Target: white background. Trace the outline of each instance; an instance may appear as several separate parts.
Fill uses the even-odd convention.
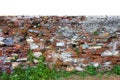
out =
[[[0,14],[1,16],[6,15],[59,15],[57,16],[66,15],[120,15],[120,5],[119,7],[120,3],[119,0],[1,0],[0,3]]]

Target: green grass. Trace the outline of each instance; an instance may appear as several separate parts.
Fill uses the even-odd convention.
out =
[[[92,71],[92,69],[95,70],[93,66],[90,66],[86,68],[86,71],[79,72],[77,71],[68,72],[63,70],[59,71],[57,71],[54,67],[53,69],[49,69],[45,64],[41,62],[41,63],[36,66],[37,67],[31,67],[29,66],[25,69],[21,67],[23,66],[21,66],[17,68],[15,68],[13,73],[9,75],[10,74],[6,74],[4,71],[0,76],[0,80],[22,80],[20,79],[25,80],[60,80],[62,78],[68,78],[73,75],[77,75],[78,76],[82,79],[84,79],[88,76],[92,76],[98,79],[98,80],[102,80],[101,79],[104,74],[105,76],[106,74],[105,79],[107,79],[112,75],[114,74],[114,71],[109,71],[105,73],[104,71],[98,72]]]
[[[14,69],[13,73],[9,74],[8,74],[4,72],[0,74],[0,80],[61,80],[62,78],[65,79],[63,78],[68,78],[73,75],[73,76],[76,75],[80,77],[80,79],[84,79],[88,76],[94,77],[99,80],[101,80],[101,79],[104,74],[105,76],[106,74],[105,79],[108,79],[111,75],[115,74],[120,75],[120,65],[118,65],[114,66],[112,70],[110,71],[97,71],[98,68],[97,68],[93,66],[87,66],[85,70],[86,71],[83,71],[79,72],[75,70],[71,72],[68,72],[64,70],[57,71],[55,67],[54,67],[51,69],[50,69],[44,64],[44,60],[45,60],[44,56],[40,56],[42,57],[38,58],[39,62],[38,66],[37,64],[36,67],[27,66],[25,67],[27,68],[22,68],[26,66],[20,65],[19,67],[18,67]],[[30,55],[29,54],[29,59],[31,62],[33,58],[34,59],[33,55],[32,57],[32,52],[30,49],[29,53]]]

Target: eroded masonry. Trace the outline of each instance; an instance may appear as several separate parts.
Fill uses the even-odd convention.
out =
[[[111,70],[114,65],[120,65],[120,17],[118,16],[0,16],[0,67],[1,71],[6,71],[7,73],[11,73],[15,67],[16,67],[22,64],[24,67],[28,65],[30,66],[34,66],[39,63],[40,63],[39,59],[40,55],[45,57],[45,64],[50,68],[54,65],[56,68],[65,70],[70,71],[75,70],[79,71],[83,71],[87,65],[92,65],[96,67],[101,66],[101,70]],[[32,50],[31,54],[27,53]]]

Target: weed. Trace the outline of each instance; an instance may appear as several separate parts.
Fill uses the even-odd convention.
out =
[[[88,73],[90,75],[96,75],[97,74],[96,67],[92,66],[87,66],[86,69],[86,73]]]
[[[120,65],[115,65],[112,70],[112,72],[118,75],[120,75]]]
[[[76,54],[79,55],[80,53],[79,49],[77,47],[76,49]]]
[[[30,49],[28,52],[28,60],[31,62],[33,62],[34,56],[33,55],[33,51]]]

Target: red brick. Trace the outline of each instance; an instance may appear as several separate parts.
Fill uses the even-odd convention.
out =
[[[4,55],[3,54],[1,49],[0,52],[0,56]]]

